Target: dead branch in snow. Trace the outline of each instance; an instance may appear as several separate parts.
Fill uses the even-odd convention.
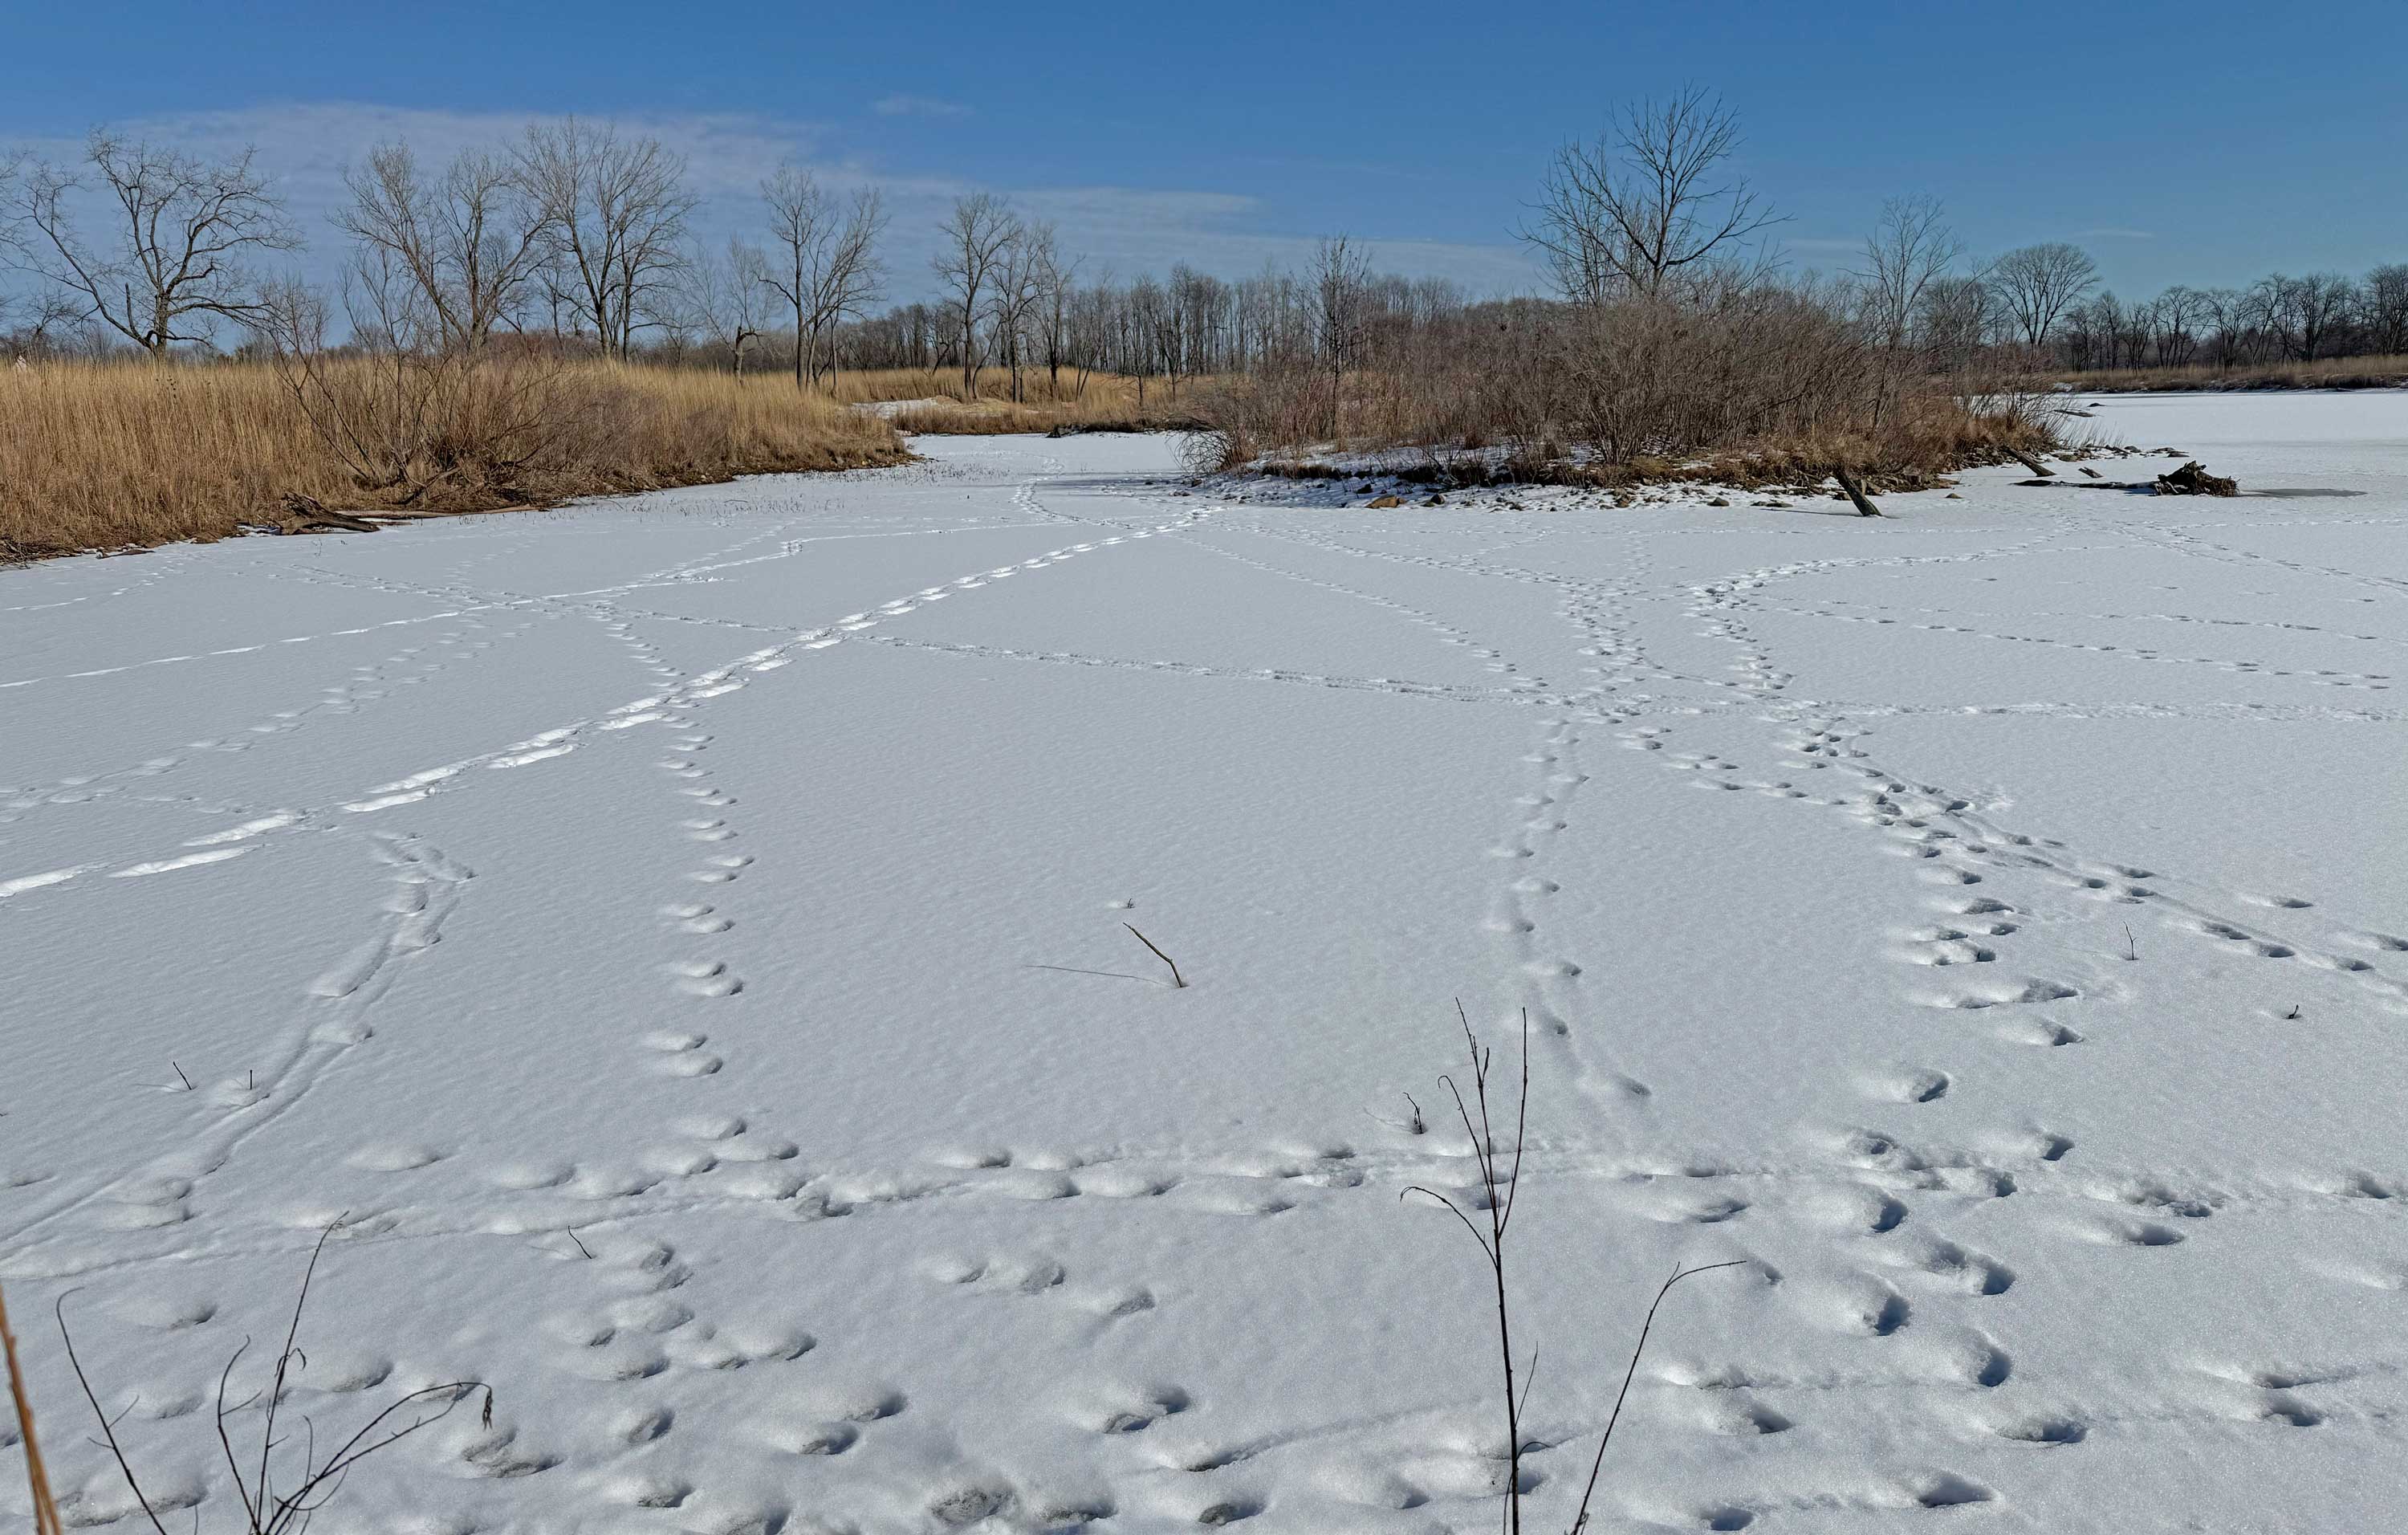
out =
[[[1175,989],[1184,989],[1185,983],[1177,965],[1174,961],[1130,924],[1123,923],[1125,926],[1143,944],[1171,969]]]

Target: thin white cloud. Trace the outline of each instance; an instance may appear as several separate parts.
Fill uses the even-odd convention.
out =
[[[689,184],[702,200],[694,222],[696,236],[714,248],[732,236],[761,238],[758,187],[783,161],[798,164],[838,193],[872,183],[883,189],[891,219],[883,251],[896,301],[929,295],[937,227],[955,196],[981,190],[1004,193],[1024,214],[1054,222],[1064,252],[1084,257],[1086,273],[1163,273],[1176,262],[1231,278],[1271,265],[1298,268],[1311,254],[1319,232],[1266,229],[1261,201],[1243,193],[1111,186],[992,186],[941,174],[887,174],[840,151],[827,125],[746,114],[628,114],[613,120],[622,134],[652,135],[686,160]],[[313,247],[303,262],[316,276],[331,276],[341,247],[327,217],[347,199],[341,171],[379,143],[405,139],[427,160],[438,162],[471,145],[503,146],[518,139],[531,121],[557,122],[556,116],[420,109],[354,102],[265,104],[234,110],[153,117],[116,124],[129,133],[215,155],[256,146],[259,166],[275,180]],[[1377,238],[1367,239],[1380,268],[1454,279],[1478,294],[1533,291],[1542,274],[1516,245]],[[55,137],[23,146],[51,156],[73,156],[81,138]]]
[[[874,104],[874,111],[882,116],[923,116],[947,118],[971,116],[973,109],[967,105],[943,99],[905,93],[885,96]]]

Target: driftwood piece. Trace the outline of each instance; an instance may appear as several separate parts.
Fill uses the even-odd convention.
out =
[[[2239,495],[2235,479],[2215,476],[2206,471],[2201,464],[2194,460],[2184,463],[2180,467],[2157,478],[2154,487],[2157,495],[2201,495],[2229,497]]]
[[[1869,498],[1854,476],[1844,470],[1839,470],[1834,474],[1842,489],[1862,517],[1879,517],[1884,515]]]
[[[375,532],[380,524],[351,514],[329,509],[312,496],[297,492],[287,492],[283,498],[284,510],[277,524],[279,531],[287,534],[338,531],[351,532]]]
[[[2008,446],[2005,450],[2009,454],[2026,466],[2037,477],[2046,478],[2054,476],[2055,471],[2042,464],[2037,458],[2018,448]]]

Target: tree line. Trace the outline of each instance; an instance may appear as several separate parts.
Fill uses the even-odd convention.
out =
[[[712,249],[694,233],[698,204],[682,159],[653,137],[572,117],[429,165],[406,143],[380,144],[343,172],[347,198],[330,218],[346,249],[332,288],[314,289],[275,269],[307,239],[250,151],[215,159],[99,130],[73,161],[0,155],[0,261],[27,281],[0,300],[0,334],[17,353],[242,350],[308,336],[360,351],[480,351],[505,337],[746,372],[775,357],[800,388],[826,382],[840,367],[925,369],[976,393],[982,369],[1002,368],[1013,397],[1041,369],[1056,395],[1100,370],[1178,390],[1196,378],[1316,369],[1330,376],[1332,410],[1349,367],[1370,358],[1480,349],[1522,326],[1667,304],[1820,308],[1842,319],[1888,376],[2012,364],[2074,369],[2252,364],[2408,351],[2408,264],[2343,274],[2274,275],[2240,290],[2173,287],[2142,303],[2101,290],[2091,256],[2062,241],[2032,245],[1972,265],[1931,197],[1893,200],[1850,270],[1823,278],[1781,270],[1772,238],[1782,218],[1727,167],[1739,143],[1736,117],[1700,91],[1631,108],[1595,141],[1564,145],[1549,164],[1525,239],[1554,280],[1548,298],[1476,302],[1454,282],[1375,273],[1359,245],[1325,240],[1304,266],[1230,280],[1186,266],[1122,280],[1063,250],[1054,228],[991,193],[958,197],[942,222],[928,275],[935,297],[880,308],[893,278],[882,251],[891,214],[875,185],[837,192],[791,164],[763,180],[745,232]]]
[[[841,366],[951,372],[973,394],[984,368],[1005,369],[1012,396],[1041,368],[1057,395],[1099,370],[1178,388],[1197,376],[1246,371],[1300,356],[1348,359],[1371,326],[1430,326],[1467,308],[1467,295],[1450,281],[1375,275],[1350,241],[1326,242],[1312,274],[1265,270],[1234,281],[1185,265],[1121,280],[1062,250],[1054,228],[985,192],[956,198],[940,225],[928,276],[938,296],[872,312],[892,279],[881,247],[892,221],[880,188],[835,192],[790,164],[762,180],[751,228],[713,249],[693,233],[699,204],[681,158],[655,138],[571,118],[429,164],[406,142],[380,144],[342,172],[346,197],[328,221],[345,247],[336,280],[313,287],[277,267],[308,241],[251,151],[215,159],[100,129],[73,161],[0,156],[0,263],[29,282],[0,297],[0,332],[16,356],[141,351],[153,357],[301,349],[375,353],[480,353],[502,341],[541,340],[629,361],[700,362],[743,374],[766,354],[781,360],[797,387],[824,383]]]

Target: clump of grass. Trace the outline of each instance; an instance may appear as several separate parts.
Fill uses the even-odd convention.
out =
[[[909,452],[884,420],[762,379],[747,382],[703,371],[520,359],[495,361],[480,387],[448,395],[411,477],[391,484],[367,484],[305,414],[277,370],[264,364],[46,363],[0,370],[0,561],[227,537],[247,524],[274,523],[287,495],[342,510],[484,511],[580,495],[715,481],[746,473],[859,467],[904,461]],[[366,359],[334,359],[327,376],[351,397],[367,397],[376,386]]]

